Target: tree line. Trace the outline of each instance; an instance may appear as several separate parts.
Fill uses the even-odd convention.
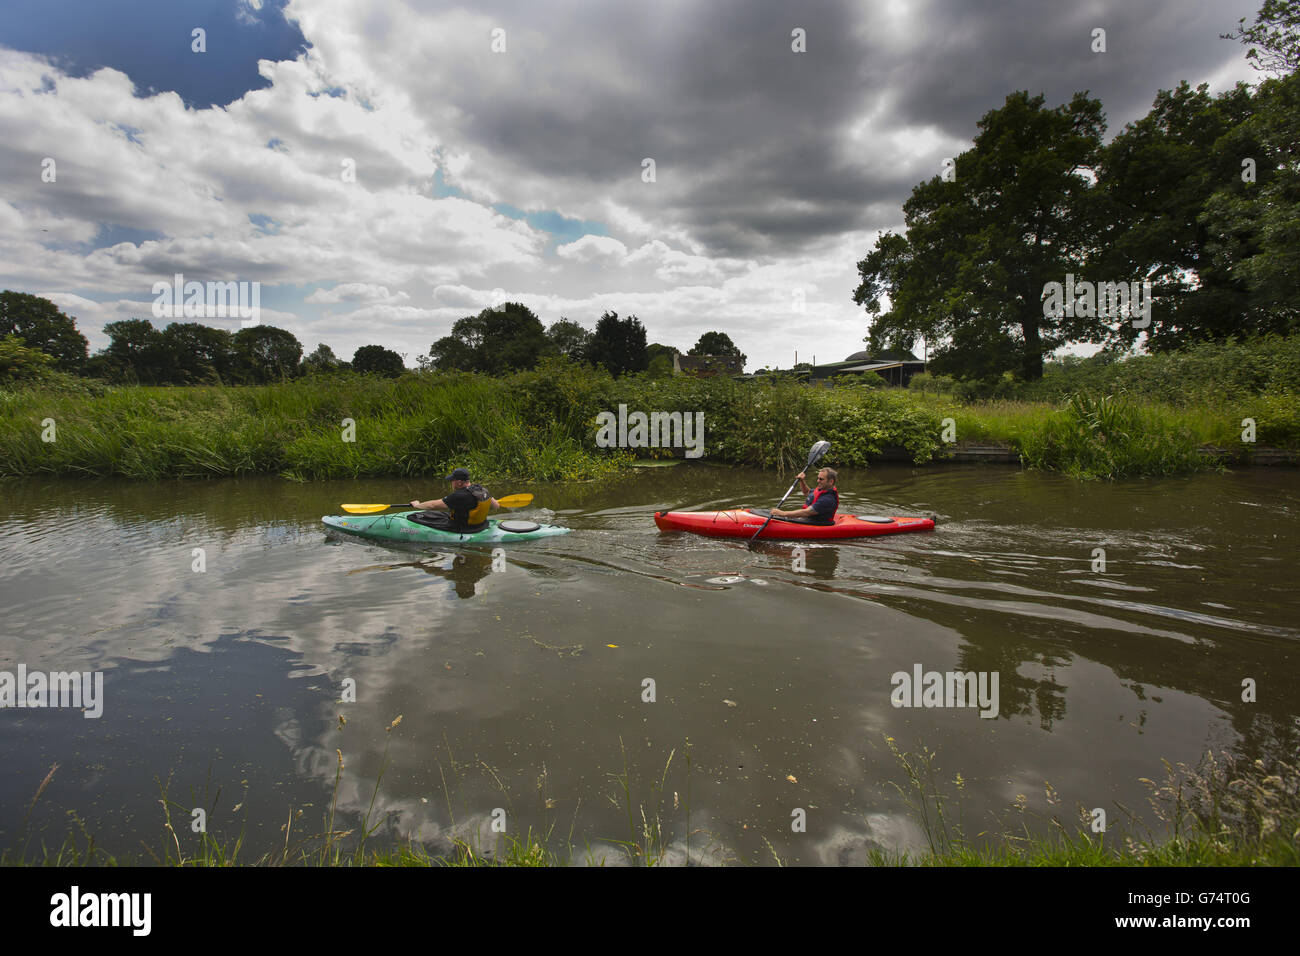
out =
[[[340,370],[395,376],[406,370],[403,356],[380,345],[362,345],[346,363],[323,343],[305,357],[299,340],[289,331],[262,324],[232,332],[194,322],[173,322],[160,329],[146,319],[126,319],[104,325],[109,345],[91,357],[86,338],[77,330],[75,320],[48,300],[31,294],[7,291],[0,293],[0,378],[22,377],[25,371],[46,367],[116,383],[159,384],[261,384],[302,375]],[[564,317],[547,328],[524,304],[509,302],[460,319],[416,361],[421,369],[466,371],[498,376],[534,367],[546,357],[561,357],[600,366],[617,375],[647,371],[656,377],[672,374],[674,347],[646,342],[646,329],[638,318],[606,311],[592,331]],[[746,358],[724,332],[705,332],[688,354]]]
[[[396,375],[404,369],[402,357],[376,344],[358,348],[351,363],[341,362],[324,343],[304,358],[302,345],[292,333],[272,326],[256,325],[233,332],[193,322],[174,322],[161,329],[144,319],[130,319],[107,323],[102,329],[109,339],[108,346],[91,357],[87,339],[77,330],[75,320],[43,297],[6,290],[0,294],[0,339],[4,344],[1,361],[11,377],[22,369],[42,367],[117,383],[158,384],[260,384],[308,373],[342,368]]]
[[[427,356],[420,356],[421,367],[465,370],[497,375],[533,367],[546,356],[562,356],[608,369],[614,376],[645,371],[657,377],[672,373],[674,348],[658,343],[647,344],[647,330],[635,314],[621,319],[615,311],[605,311],[592,331],[564,316],[547,328],[527,306],[512,302],[457,320],[450,333],[434,343]],[[746,357],[725,333],[714,331],[703,333],[687,354],[735,357],[743,364]]]
[[[1151,111],[1104,145],[1105,119],[1100,101],[1078,92],[1068,105],[1047,109],[1043,97],[1017,91],[979,121],[973,148],[958,155],[949,170],[915,187],[904,205],[905,233],[884,233],[858,267],[861,281],[852,298],[870,313],[870,348],[911,347],[919,337],[931,345],[931,370],[965,379],[992,379],[1009,372],[1026,381],[1041,378],[1045,357],[1064,344],[1092,343],[1114,352],[1127,351],[1144,332],[1149,351],[1179,350],[1192,343],[1300,331],[1300,21],[1300,0],[1267,0],[1254,25],[1229,36],[1255,45],[1249,58],[1286,74],[1211,97],[1206,84],[1159,91]],[[1149,283],[1154,304],[1149,317],[1109,313],[1095,299],[1096,283]],[[1043,308],[1046,288],[1079,279],[1079,299],[1060,309]]]

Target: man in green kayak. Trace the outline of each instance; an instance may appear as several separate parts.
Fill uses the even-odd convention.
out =
[[[457,468],[445,479],[451,482],[453,491],[444,498],[425,501],[412,500],[411,506],[426,513],[410,516],[411,520],[439,529],[462,533],[474,533],[486,527],[486,517],[489,511],[501,507],[482,485],[472,483],[468,469]]]
[[[796,476],[803,492],[807,494],[805,507],[795,510],[772,509],[771,514],[775,518],[802,519],[808,524],[825,525],[832,524],[838,505],[838,491],[835,485],[838,473],[832,468],[823,468],[818,471],[815,486],[810,489],[805,480],[804,471]]]

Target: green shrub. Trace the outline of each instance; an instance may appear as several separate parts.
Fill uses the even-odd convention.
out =
[[[7,335],[0,339],[0,384],[27,382],[39,379],[47,372],[52,370],[55,358],[39,350],[26,347],[22,338],[12,335]]]
[[[1300,447],[1300,395],[1292,393],[1269,393],[1250,398],[1241,404],[1241,415],[1235,416],[1231,427],[1236,430],[1244,418],[1254,418],[1256,422],[1256,442],[1263,444],[1291,448]]]
[[[1122,391],[1134,396],[1179,406],[1273,392],[1300,392],[1300,335],[1284,337],[1273,335],[1243,342],[1200,343],[1178,352],[1122,357],[1103,352],[1089,358],[1067,357],[1046,364],[1041,381],[1020,384],[1015,393],[1018,398],[1059,402],[1081,392],[1097,397]]]
[[[1080,479],[1166,476],[1195,470],[1204,464],[1196,438],[1186,428],[1171,424],[1158,411],[1138,408],[1129,397],[1109,395],[1097,400],[1082,392],[1073,396],[1064,408],[1048,415],[1042,422],[1030,427],[1022,443],[1022,459],[1031,467],[1061,471]]]
[[[302,479],[383,476],[437,477],[462,464],[485,478],[548,480],[596,478],[619,471],[633,457],[681,456],[681,448],[605,449],[595,446],[598,413],[619,411],[704,413],[704,454],[714,461],[785,470],[802,468],[810,444],[823,438],[833,443],[828,465],[861,467],[891,446],[902,447],[919,464],[941,452],[942,420],[955,419],[958,440],[1003,441],[1020,448],[1028,465],[1090,477],[1167,474],[1205,465],[1194,450],[1201,442],[1240,447],[1241,418],[1256,418],[1259,443],[1300,447],[1300,405],[1286,385],[1300,364],[1290,340],[1277,340],[1273,356],[1254,355],[1259,365],[1250,374],[1220,369],[1223,357],[1247,346],[1208,346],[1189,358],[1158,356],[1119,361],[1111,357],[1064,361],[1034,387],[1049,390],[1068,380],[1088,384],[1071,392],[1065,408],[1008,399],[971,404],[963,398],[981,389],[1001,390],[1003,383],[957,383],[940,376],[916,376],[906,391],[852,381],[816,387],[782,375],[741,382],[725,377],[627,375],[615,380],[605,371],[559,359],[499,379],[471,373],[408,372],[395,379],[337,371],[264,386],[109,387],[44,370],[37,378],[0,388],[0,474],[116,475],[147,478],[279,473]],[[1170,370],[1194,368],[1201,377],[1236,375],[1237,390],[1204,387],[1197,392]],[[1138,391],[1097,393],[1098,382],[1140,379],[1148,393],[1181,395],[1175,403]],[[58,441],[41,442],[42,422],[49,417],[57,423]],[[353,422],[355,441],[344,441],[344,421]],[[1242,391],[1265,382],[1264,394]]]

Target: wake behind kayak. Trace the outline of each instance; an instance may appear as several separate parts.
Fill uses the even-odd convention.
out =
[[[330,529],[381,543],[392,542],[443,544],[484,543],[494,544],[537,539],[569,533],[572,529],[516,519],[489,519],[486,528],[472,533],[463,533],[436,529],[409,519],[410,512],[396,514],[323,516],[321,520]]]
[[[759,540],[823,540],[856,538],[917,531],[932,530],[936,524],[929,518],[836,515],[832,524],[815,524],[780,518],[772,520],[762,532]],[[655,512],[654,519],[660,531],[686,531],[713,537],[752,538],[768,517],[768,511],[737,509],[711,512]]]

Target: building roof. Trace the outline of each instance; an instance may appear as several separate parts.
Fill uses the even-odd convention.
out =
[[[881,361],[854,365],[844,368],[837,369],[838,372],[856,372],[877,371],[885,369],[902,367],[903,362],[895,362]]]
[[[677,353],[674,356],[675,367],[681,371],[702,371],[707,370],[739,373],[743,372],[743,364],[741,358],[734,356],[694,356]]]
[[[855,362],[868,361],[911,362],[923,362],[909,350],[903,349],[886,349],[873,354],[863,351],[854,353],[846,358],[846,362],[851,361]]]

